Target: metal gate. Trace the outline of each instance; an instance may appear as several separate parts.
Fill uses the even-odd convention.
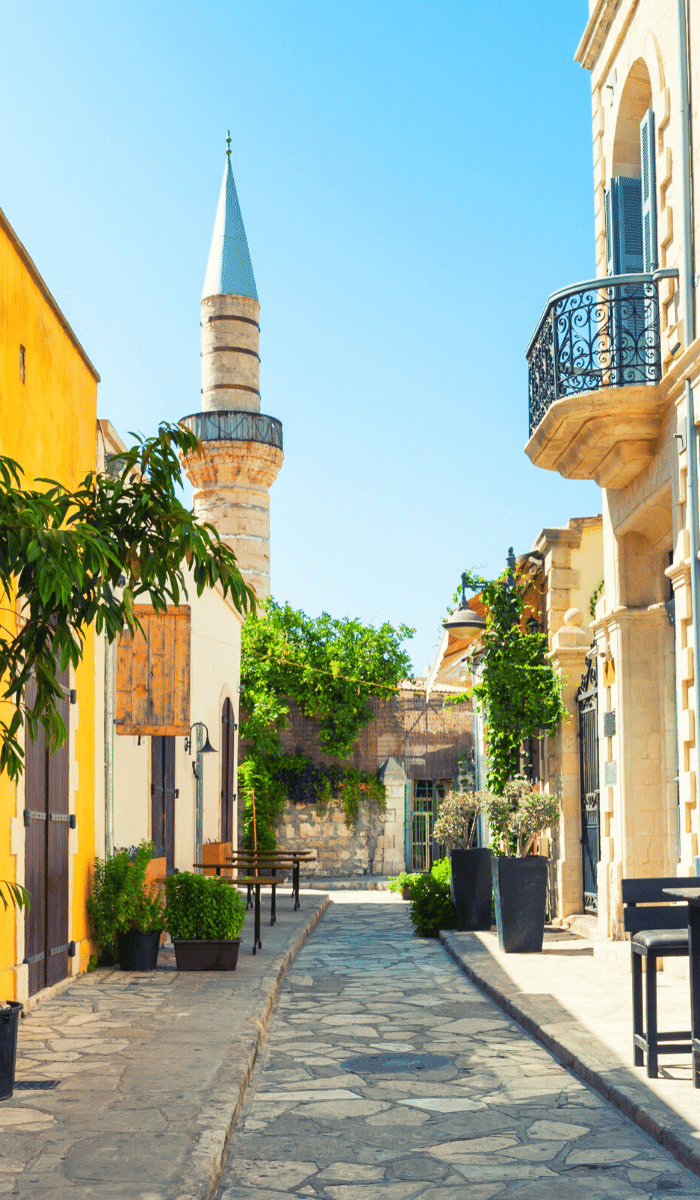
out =
[[[37,739],[33,743],[27,734],[25,740],[25,885],[30,894],[31,906],[25,917],[25,963],[29,966],[28,992],[30,996],[69,975],[69,956],[75,953],[74,943],[69,942],[68,898],[69,830],[76,819],[69,814],[69,740],[50,754],[44,729],[40,724]],[[68,732],[69,724],[68,675],[57,671],[56,678],[63,688],[63,695],[57,703],[58,710]],[[31,708],[36,696],[36,683],[31,679],[27,686],[26,701]]]
[[[579,722],[581,807],[581,826],[584,908],[588,912],[597,912],[597,865],[600,860],[600,802],[599,779],[597,647],[594,642],[586,657],[586,666],[577,695]]]
[[[411,828],[410,863],[406,869],[417,872],[429,872],[434,860],[442,856],[442,848],[437,846],[433,837],[433,828],[440,802],[444,798],[446,787],[444,781],[424,780],[415,780],[412,784],[411,809]]]

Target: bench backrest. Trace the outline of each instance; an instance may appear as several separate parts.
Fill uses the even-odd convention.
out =
[[[664,893],[665,888],[700,888],[700,877],[671,877],[667,878],[631,878],[622,880],[622,898],[624,906],[624,930],[633,933],[649,929],[684,929],[688,923],[688,904],[673,903],[673,898]]]

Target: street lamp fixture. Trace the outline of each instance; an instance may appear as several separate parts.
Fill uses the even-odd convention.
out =
[[[483,633],[486,627],[486,623],[483,617],[469,606],[466,596],[467,578],[466,573],[462,573],[462,597],[459,605],[443,623],[443,627],[451,637],[467,643],[474,641]]]
[[[204,746],[196,752],[201,754],[210,753],[219,753],[211,744],[207,727],[205,723],[201,722],[196,722],[190,728],[189,734],[185,738],[184,748],[186,754],[192,754],[192,730],[197,727],[206,729],[206,737]]]

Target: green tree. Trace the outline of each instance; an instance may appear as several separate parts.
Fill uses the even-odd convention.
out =
[[[285,761],[278,731],[285,727],[292,699],[305,715],[317,721],[322,750],[329,756],[344,757],[351,751],[362,728],[374,717],[368,701],[375,696],[388,697],[394,692],[399,681],[411,672],[410,658],[400,643],[415,632],[402,624],[397,630],[386,622],[377,629],[348,618],[335,619],[325,612],[315,619],[269,598],[243,626],[241,676],[245,714],[241,722],[241,735],[246,743],[245,758],[239,768],[239,784],[246,803],[246,830],[249,841],[252,835],[252,796],[254,791],[259,848],[274,848],[274,829],[286,801],[286,789],[280,774]]]
[[[488,788],[499,796],[503,796],[508,781],[520,775],[522,743],[545,732],[552,733],[568,713],[562,701],[560,677],[547,658],[548,645],[545,633],[528,626],[524,593],[528,585],[505,574],[495,581],[487,581],[467,571],[467,586],[479,593],[486,610],[486,627],[480,641],[481,672],[479,680],[470,691],[485,719],[485,734],[488,759]],[[529,763],[525,762],[525,771],[529,774]]]
[[[43,487],[24,488],[22,468],[15,460],[0,455],[0,588],[5,595],[0,633],[0,770],[16,781],[22,773],[25,759],[19,736],[25,718],[30,738],[35,740],[41,722],[52,749],[63,743],[67,734],[56,705],[61,693],[55,672],[80,663],[89,626],[104,632],[110,644],[126,626],[132,633],[138,624],[132,608],[139,597],[146,597],[158,612],[187,595],[186,572],[189,567],[198,594],[218,583],[240,612],[254,609],[254,596],[240,575],[233,552],[222,542],[213,526],[198,523],[176,494],[182,483],[180,457],[200,453],[199,439],[183,426],[161,425],[155,437],[140,439],[115,460],[116,476],[90,472],[74,491],[51,479],[36,480]],[[33,704],[26,705],[26,688],[32,677],[37,685]]]

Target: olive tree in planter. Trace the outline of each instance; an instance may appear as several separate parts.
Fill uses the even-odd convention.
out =
[[[457,915],[455,928],[459,931],[488,930],[491,926],[491,848],[474,847],[477,822],[482,803],[482,793],[449,790],[442,801],[433,832],[434,839],[449,850],[451,874],[451,894]]]
[[[234,970],[237,964],[240,942],[240,934],[246,915],[246,904],[236,887],[223,878],[209,877],[188,872],[182,872],[168,877],[166,881],[167,906],[166,911],[167,926],[174,944],[178,970]]]
[[[531,852],[537,836],[546,829],[558,825],[559,807],[556,797],[533,789],[530,781],[520,775],[506,784],[503,796],[485,793],[482,802],[482,810],[487,818],[493,839],[503,852],[494,856],[491,862],[496,916],[500,948],[506,952],[539,952],[542,948],[546,908],[548,858]],[[507,853],[514,848],[515,856]]]
[[[156,968],[161,933],[165,927],[164,910],[157,883],[146,881],[147,869],[153,857],[154,847],[152,842],[142,841],[137,848],[124,849],[105,859],[96,858],[91,891],[87,904],[93,939],[98,944],[101,963],[105,965],[118,960],[122,970],[151,970]]]

